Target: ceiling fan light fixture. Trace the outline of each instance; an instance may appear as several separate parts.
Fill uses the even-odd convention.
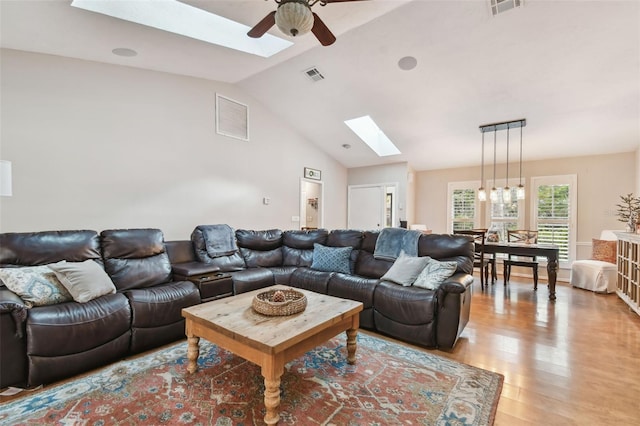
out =
[[[283,1],[277,9],[275,16],[275,22],[277,26],[284,34],[295,37],[308,33],[312,29],[314,22],[314,17],[307,1],[303,0],[291,0],[287,1]]]

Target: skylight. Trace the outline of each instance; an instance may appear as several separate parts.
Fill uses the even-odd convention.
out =
[[[399,150],[377,125],[369,115],[349,120],[345,120],[345,124],[357,135],[379,156],[388,156],[402,154]]]
[[[264,57],[269,57],[291,46],[292,42],[267,34],[258,39],[251,38],[246,35],[250,27],[192,6],[173,0],[154,1],[150,0],[125,1],[119,0],[73,0],[71,6],[102,14],[185,36],[210,43]]]

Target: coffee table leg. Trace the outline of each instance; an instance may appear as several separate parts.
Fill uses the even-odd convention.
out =
[[[187,338],[188,342],[187,354],[188,360],[188,365],[187,369],[189,373],[195,373],[197,370],[197,361],[199,354],[199,344],[200,338],[195,336],[191,336]]]
[[[356,360],[357,338],[357,329],[346,329],[347,341],[347,350],[348,354],[347,356],[347,360],[349,364],[355,364]]]
[[[280,417],[278,408],[280,404],[280,389],[281,379],[284,369],[284,363],[282,359],[277,359],[271,358],[262,368],[262,374],[264,378],[265,387],[264,396],[264,402],[266,409],[266,413],[263,421],[270,426],[278,423]]]

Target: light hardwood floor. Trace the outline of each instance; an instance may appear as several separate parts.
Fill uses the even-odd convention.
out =
[[[431,351],[441,356],[503,374],[505,378],[495,424],[505,426],[522,425],[640,425],[640,317],[629,309],[615,294],[604,295],[573,288],[567,283],[557,283],[557,301],[549,302],[547,284],[541,280],[536,293],[530,281],[513,277],[506,288],[501,278],[496,283],[482,292],[478,277],[474,284],[470,321],[453,351]]]

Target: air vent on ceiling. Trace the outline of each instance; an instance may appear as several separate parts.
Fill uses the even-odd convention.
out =
[[[313,82],[317,82],[322,80],[325,78],[320,72],[317,68],[313,67],[305,71],[305,73],[309,79],[313,81]]]
[[[524,0],[489,0],[492,13],[493,16],[518,7],[522,6]]]

